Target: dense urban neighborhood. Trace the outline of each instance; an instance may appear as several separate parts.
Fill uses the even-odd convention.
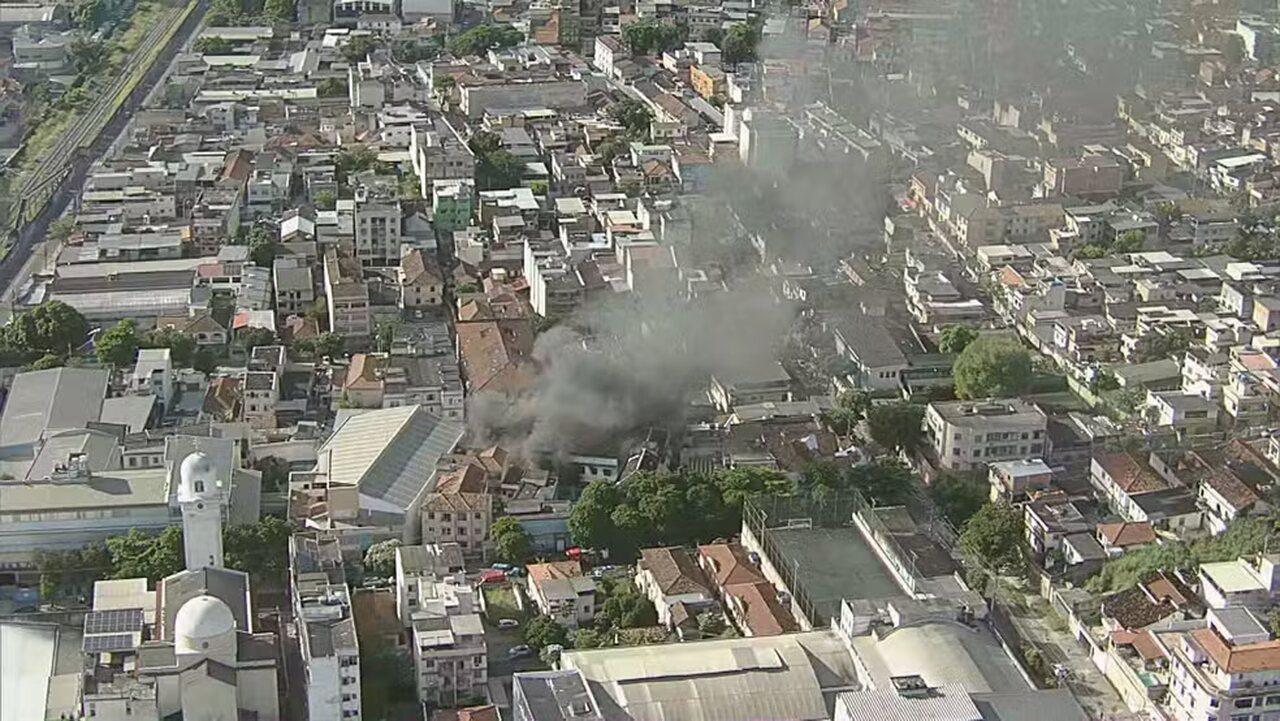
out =
[[[1280,721],[1280,2],[1267,0],[0,0],[0,721]]]

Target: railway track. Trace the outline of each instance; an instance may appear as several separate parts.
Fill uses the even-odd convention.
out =
[[[167,10],[161,19],[151,27],[111,84],[104,88],[90,107],[76,118],[51,145],[40,154],[17,188],[17,204],[10,216],[10,235],[36,219],[72,171],[77,154],[90,148],[152,67],[175,34],[197,5],[197,0],[191,0],[184,5]]]

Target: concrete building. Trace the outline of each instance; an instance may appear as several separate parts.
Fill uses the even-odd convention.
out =
[[[962,471],[984,467],[992,462],[1040,457],[1045,452],[1047,417],[1036,405],[1017,399],[1006,400],[933,402],[928,405],[925,416],[925,430],[939,466],[945,470]]]
[[[322,534],[300,533],[290,536],[289,553],[293,610],[306,688],[307,721],[357,721],[361,718],[362,706],[360,682],[360,651],[340,545],[336,538]]]
[[[335,250],[326,253],[323,266],[329,330],[345,337],[367,338],[372,334],[372,328],[368,286],[364,283],[359,263],[349,258],[340,258]]]
[[[576,560],[528,564],[527,595],[539,613],[546,615],[567,628],[575,629],[593,622],[596,610],[596,585],[593,579],[583,574],[581,563]]]
[[[1252,613],[1242,608],[1210,609],[1204,628],[1155,634],[1155,638],[1167,656],[1172,680],[1166,706],[1170,717],[1176,721],[1228,721],[1247,718],[1271,718],[1269,710],[1280,703],[1275,687],[1280,681],[1280,643]]]

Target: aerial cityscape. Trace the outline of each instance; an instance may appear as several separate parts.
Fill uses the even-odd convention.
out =
[[[0,0],[0,721],[1280,721],[1280,0]]]

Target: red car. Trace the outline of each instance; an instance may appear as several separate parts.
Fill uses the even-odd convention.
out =
[[[480,580],[481,584],[486,584],[501,583],[505,582],[507,578],[504,572],[496,569],[490,569],[482,572]]]

